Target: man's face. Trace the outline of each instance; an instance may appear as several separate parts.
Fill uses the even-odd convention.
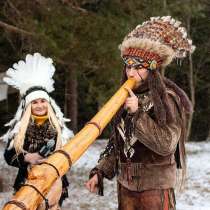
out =
[[[134,67],[134,66],[132,67],[131,65],[131,67],[126,65],[126,72],[127,78],[134,78],[136,81],[134,88],[135,89],[136,89],[143,84],[143,80],[144,81],[147,79],[149,72],[146,68],[138,67],[139,66]]]
[[[31,102],[31,110],[33,115],[39,116],[43,116],[47,114],[48,110],[48,101],[46,99],[40,98],[38,99],[36,99]]]

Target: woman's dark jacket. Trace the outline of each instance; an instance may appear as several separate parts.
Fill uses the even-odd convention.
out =
[[[28,126],[25,137],[23,148],[26,151],[24,155],[24,153],[17,154],[14,147],[10,148],[11,143],[12,139],[8,142],[7,147],[4,153],[4,157],[8,165],[10,165],[19,168],[18,173],[15,180],[14,186],[13,186],[15,191],[18,191],[22,184],[24,184],[27,178],[28,173],[28,169],[29,163],[25,162],[24,160],[24,156],[27,152],[32,153],[39,152],[42,147],[47,144],[47,143],[50,139],[54,139],[56,141],[57,137],[57,133],[50,123],[48,119],[41,125],[40,126],[31,120]],[[60,201],[60,205],[66,197],[68,197],[68,193],[67,188],[69,184],[66,176],[64,175],[62,178],[62,195]],[[52,153],[55,148],[56,142],[53,148],[52,149]]]

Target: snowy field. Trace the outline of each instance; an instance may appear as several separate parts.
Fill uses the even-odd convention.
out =
[[[88,150],[76,164],[72,167],[71,172],[68,173],[68,177],[70,182],[69,193],[69,199],[65,200],[62,210],[113,210],[117,209],[116,181],[105,181],[104,197],[98,196],[88,193],[84,186],[85,181],[87,180],[89,171],[96,163],[101,150],[105,147],[106,141],[98,141],[88,149]],[[188,169],[187,182],[185,191],[181,194],[177,195],[177,210],[210,210],[210,142],[202,143],[187,143],[188,163]],[[12,189],[11,187],[13,183],[16,171],[12,167],[8,167],[5,163],[2,156],[2,150],[0,154],[1,156],[1,178],[4,186],[0,186],[5,191],[0,193],[0,207],[2,208],[5,202],[9,199],[12,194]]]

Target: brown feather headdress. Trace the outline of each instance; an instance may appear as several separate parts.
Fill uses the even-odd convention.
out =
[[[184,27],[180,27],[181,22],[176,20],[169,16],[165,16],[161,17],[151,17],[149,21],[144,22],[143,24],[139,25],[127,35],[124,39],[122,43],[119,47],[121,51],[121,56],[129,55],[134,56],[141,57],[145,61],[150,61],[155,60],[158,56],[159,62],[161,61],[160,67],[164,67],[171,63],[174,58],[182,58],[186,57],[187,53],[191,53],[195,50],[195,46],[192,45],[192,40],[188,39],[186,30]],[[139,53],[131,49],[139,49],[144,51],[143,53]]]

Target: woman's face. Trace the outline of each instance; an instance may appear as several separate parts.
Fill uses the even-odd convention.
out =
[[[130,67],[126,66],[126,72],[127,78],[134,78],[136,81],[136,85],[135,83],[134,89],[136,89],[143,84],[143,83],[147,78],[149,73],[147,69],[146,68]]]
[[[46,115],[48,111],[48,101],[46,99],[40,98],[38,99],[36,99],[31,102],[31,110],[33,115],[40,116]]]

